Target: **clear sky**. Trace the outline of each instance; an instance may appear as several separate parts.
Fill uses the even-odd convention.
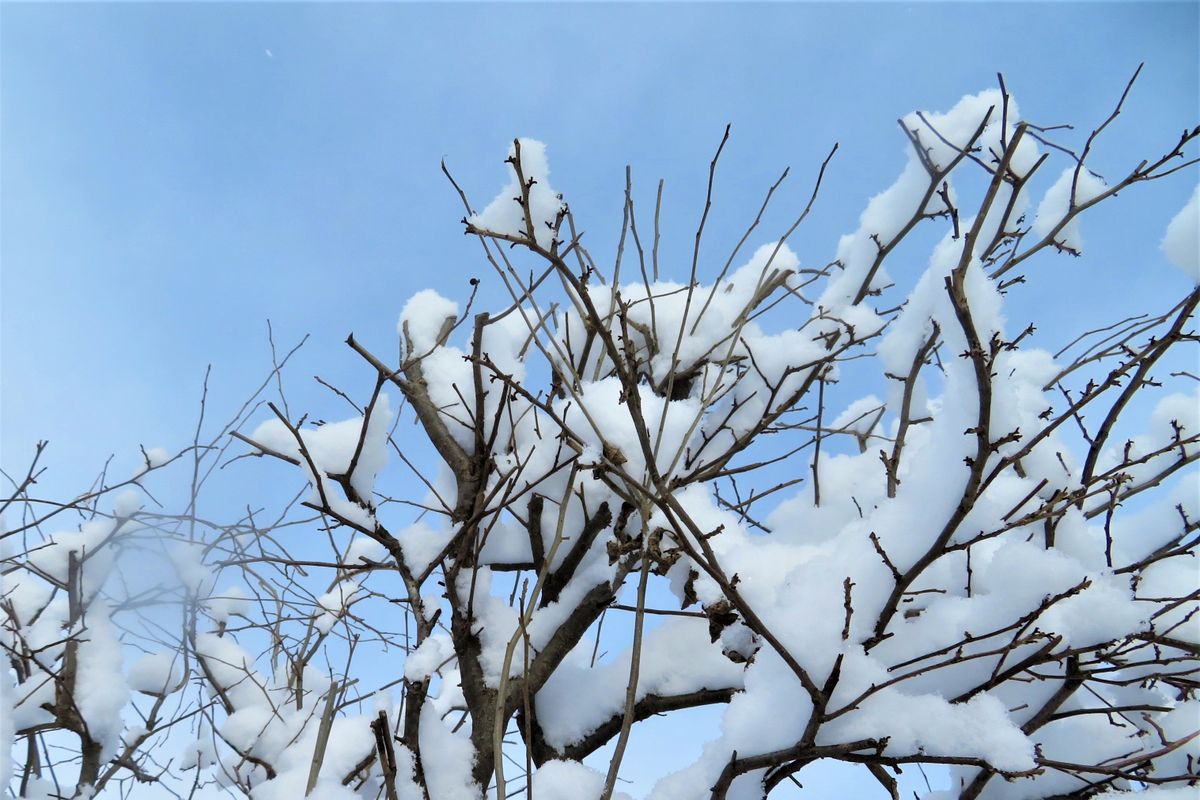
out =
[[[783,166],[794,170],[754,245],[777,236],[806,200],[816,168],[834,142],[842,144],[815,213],[792,241],[803,262],[825,264],[869,197],[889,185],[903,165],[903,138],[894,120],[913,109],[946,110],[963,95],[993,86],[1000,70],[1026,117],[1044,125],[1071,121],[1084,130],[1062,135],[1072,145],[1105,117],[1139,62],[1147,64],[1124,113],[1100,145],[1095,168],[1114,173],[1168,150],[1182,129],[1200,122],[1200,5],[1193,3],[642,4],[2,4],[0,26],[0,465],[20,471],[37,438],[51,439],[50,466],[72,492],[115,451],[119,468],[133,469],[137,443],[177,448],[187,443],[205,365],[214,364],[212,407],[230,411],[270,368],[265,319],[282,345],[312,334],[291,379],[302,408],[337,407],[306,389],[312,373],[364,393],[371,378],[341,342],[350,331],[382,353],[394,351],[396,317],[408,294],[430,286],[451,297],[465,298],[470,276],[488,277],[476,243],[462,235],[460,201],[438,168],[443,157],[478,207],[506,182],[502,159],[514,135],[548,142],[554,187],[567,195],[597,259],[608,262],[620,222],[625,164],[632,165],[639,207],[650,209],[657,178],[666,179],[663,260],[685,270],[709,161],[726,122],[734,131],[720,170],[706,256],[721,261]],[[1078,334],[1088,305],[1102,302],[1130,312],[1158,309],[1187,284],[1156,249],[1164,228],[1197,184],[1195,171],[1129,194],[1084,222],[1088,258],[1062,261],[1014,300],[1032,315],[1051,307],[1050,332]]]

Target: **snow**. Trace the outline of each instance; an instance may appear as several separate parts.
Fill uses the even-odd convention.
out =
[[[210,587],[214,576],[211,571],[205,563],[204,544],[197,542],[178,541],[171,549],[168,555],[171,563],[183,585],[190,591],[194,593],[201,593],[206,586]]]
[[[179,689],[183,676],[181,660],[177,654],[166,652],[158,652],[145,655],[132,664],[127,675],[127,682],[130,689],[149,695],[158,696],[169,694]]]
[[[533,793],[536,800],[599,800],[604,787],[605,776],[579,762],[563,760],[550,760],[540,766],[533,776]]]
[[[935,213],[944,209],[944,204],[935,194],[923,209],[922,200],[928,185],[928,174],[910,142],[906,147],[908,157],[905,167],[892,186],[872,198],[860,216],[859,227],[854,233],[843,236],[837,246],[837,258],[844,269],[828,282],[816,305],[830,312],[841,314],[867,279],[881,247],[891,243],[912,215],[924,212]],[[915,132],[937,167],[947,166],[992,108],[991,114],[978,142],[983,151],[998,150],[1001,135],[1012,138],[1018,118],[1016,104],[1010,100],[1007,130],[1001,131],[1002,96],[998,90],[988,90],[964,97],[949,112],[924,114],[927,124],[914,114],[907,115],[902,122],[906,128]],[[1037,159],[1037,147],[1029,137],[1024,137],[1013,162],[1014,169],[1020,172],[1029,169]],[[886,284],[885,275],[877,274],[867,285],[873,288]],[[952,145],[942,143],[941,138],[947,139]]]
[[[142,464],[135,474],[143,473],[152,469],[156,469],[166,464],[171,458],[169,451],[162,447],[142,448]]]
[[[522,172],[526,182],[535,181],[529,190],[529,209],[537,245],[548,249],[554,236],[553,226],[563,203],[559,195],[551,188],[548,179],[550,173],[546,153],[546,145],[533,139],[521,138],[519,142]],[[469,218],[470,223],[482,229],[523,237],[528,236],[523,207],[517,202],[521,196],[521,188],[514,165],[510,163],[506,167],[512,179],[480,213]],[[514,158],[516,147],[509,147],[508,158]]]
[[[618,379],[614,377],[584,384],[580,402],[561,401],[560,405],[565,423],[581,435],[586,446],[603,451],[607,445],[610,452],[617,452],[616,460],[624,459],[624,469],[635,476],[646,473],[646,461],[634,423],[620,400],[623,389]],[[655,463],[660,474],[669,474],[670,468],[679,463],[677,456],[685,452],[698,436],[698,429],[694,424],[699,411],[699,403],[691,400],[668,402],[645,387],[639,393],[645,418],[656,422],[654,435],[657,448]],[[661,432],[658,423],[662,419]]]
[[[951,704],[937,695],[912,696],[889,689],[880,691],[865,702],[859,712],[847,718],[845,724],[834,723],[826,733],[833,739],[888,738],[886,754],[905,755],[921,752],[933,755],[958,755],[981,758],[999,770],[1013,772],[1034,769],[1034,745],[1011,720],[1005,708],[997,699],[986,694],[980,694],[965,703]]]
[[[1200,762],[1200,736],[1195,735],[1200,728],[1200,700],[1193,699],[1177,703],[1173,709],[1157,719],[1168,742],[1180,742],[1190,737],[1194,737],[1181,746],[1157,760],[1155,765],[1161,774],[1194,774],[1195,764]]]
[[[470,779],[474,756],[470,740],[447,729],[431,705],[426,704],[422,710],[420,725],[420,733],[422,745],[422,763],[431,797],[436,797],[440,800],[482,800],[482,794]]]
[[[90,597],[96,594],[107,579],[112,569],[114,561],[110,539],[117,531],[115,522],[108,520],[94,520],[83,524],[79,530],[52,534],[44,545],[31,552],[28,561],[39,572],[60,583],[65,583],[69,573],[71,556],[73,553],[82,572],[82,588],[84,597]]]
[[[130,698],[129,688],[122,671],[123,661],[120,643],[108,617],[108,610],[103,602],[92,603],[86,618],[87,632],[79,644],[74,695],[76,706],[87,725],[89,735],[102,745],[102,758],[111,758],[120,742],[120,735],[124,724],[121,713]]]
[[[358,580],[346,578],[341,580],[329,591],[319,596],[316,601],[317,627],[323,633],[327,633],[332,628],[333,624],[347,612],[351,605],[365,594]]]
[[[812,708],[811,700],[782,660],[772,651],[762,651],[751,664],[745,674],[745,691],[734,696],[726,708],[721,725],[723,746],[728,752],[737,751],[745,754],[767,752],[791,746],[802,737]],[[787,714],[781,714],[779,709],[787,709]]]
[[[397,327],[399,333],[407,338],[407,343],[413,354],[417,356],[423,355],[438,346],[438,335],[442,332],[447,320],[452,320],[457,317],[459,310],[458,304],[443,297],[435,291],[426,289],[415,293],[406,303],[401,313]]]
[[[351,542],[345,554],[342,559],[342,563],[351,566],[361,566],[366,563],[373,562],[378,563],[383,561],[386,556],[386,551],[383,546],[375,540],[365,536],[356,536]]]
[[[300,434],[309,457],[322,474],[319,478],[324,488],[324,495],[335,511],[357,523],[368,526],[372,525],[370,515],[361,505],[342,498],[340,490],[325,476],[345,475],[358,451],[353,474],[349,476],[349,484],[363,502],[371,502],[376,477],[388,461],[387,435],[392,418],[389,396],[385,393],[379,393],[364,436],[362,416],[302,430]],[[274,451],[301,461],[301,467],[314,484],[318,477],[312,475],[294,435],[280,419],[270,419],[258,426],[250,438]],[[321,496],[315,489],[310,501],[319,502]],[[362,448],[357,450],[361,438]]]
[[[836,430],[843,429],[865,440],[875,430],[880,421],[885,405],[879,398],[872,394],[853,402],[845,409],[829,424],[829,428]]]
[[[342,778],[350,773],[375,744],[366,718],[354,716],[334,720],[323,753],[317,784],[308,798],[317,797],[326,800],[360,800],[361,796],[342,784]],[[255,787],[252,796],[253,800],[288,800],[304,796],[317,738],[318,724],[317,719],[309,718],[301,731],[293,734],[295,738],[270,759],[278,771],[277,777]],[[293,727],[303,724],[296,714],[284,713],[289,718],[284,727]]]
[[[1198,185],[1187,203],[1172,219],[1168,225],[1160,246],[1168,261],[1183,271],[1196,282],[1200,282],[1200,185]]]
[[[308,775],[306,770],[295,769],[284,773],[274,779],[260,783],[254,787],[251,793],[252,800],[295,800],[307,797],[307,800],[361,800],[360,794],[341,784],[339,780],[327,778],[318,781],[311,792],[306,793]]]
[[[265,676],[258,672],[250,655],[229,636],[198,635],[195,650],[210,678],[233,708],[219,725],[219,739],[230,746],[273,765],[278,776],[267,782],[252,764],[236,758],[231,767],[244,779],[256,783],[251,797],[272,800],[303,795],[317,741],[326,694],[337,689],[330,675],[309,666],[304,669],[301,682],[305,690],[304,705],[295,702],[293,677],[277,675]],[[336,800],[359,796],[343,787],[341,782],[375,746],[368,716],[348,715],[334,718],[323,754],[316,795]],[[202,729],[199,739],[184,750],[185,764],[209,762],[215,756]]]
[[[1130,726],[1111,723],[1104,715],[1085,715],[1065,718],[1044,727],[1031,736],[1044,757],[1067,762],[1102,763],[1110,754],[1125,753],[1137,746],[1135,733]],[[1047,770],[1038,775],[1004,787],[1009,792],[1001,796],[999,784],[989,793],[991,797],[1010,796],[1017,800],[1029,800],[1073,792],[1081,787],[1077,776],[1055,770]]]
[[[140,493],[135,490],[131,489],[123,492],[117,497],[113,504],[113,515],[117,517],[130,517],[143,506]]]
[[[1002,545],[980,569],[977,586],[980,592],[1001,598],[1006,609],[1032,611],[1047,597],[1066,592],[1088,580],[1091,584],[1078,594],[1056,603],[1038,618],[1038,628],[1063,635],[1065,645],[1086,646],[1118,638],[1122,635],[1144,629],[1152,606],[1135,602],[1128,581],[1103,574],[1089,574],[1084,565],[1057,549],[1047,549],[1029,542],[1014,540]]]
[[[623,710],[630,671],[630,651],[625,651],[614,659],[596,667],[589,667],[590,650],[560,666],[536,697],[538,718],[547,742],[556,747],[563,747],[580,740],[602,723]],[[706,621],[691,619],[673,619],[645,634],[636,695],[639,701],[648,695],[670,696],[708,689],[741,688],[743,670],[710,645]],[[689,659],[679,659],[679,653],[690,653]]]
[[[1032,228],[1034,235],[1041,239],[1050,234],[1074,208],[1093,199],[1107,189],[1103,180],[1086,169],[1079,170],[1078,177],[1074,166],[1064,169],[1057,181],[1049,188],[1038,206]],[[1055,236],[1055,243],[1074,251],[1082,251],[1083,241],[1079,231],[1079,221],[1075,219],[1067,223]]]
[[[12,761],[11,752],[14,741],[14,717],[13,713],[15,688],[13,680],[13,674],[7,662],[0,671],[0,786],[8,787],[12,769]],[[0,575],[0,593],[4,592],[4,579]]]
[[[249,600],[244,589],[238,585],[232,585],[219,593],[211,596],[204,602],[210,617],[217,623],[227,623],[231,616],[244,614],[249,607]]]
[[[404,666],[405,676],[411,680],[419,680],[431,675],[446,664],[451,662],[454,652],[452,642],[448,634],[442,633],[435,633],[427,638],[414,650],[406,657]]]
[[[47,780],[36,778],[30,780],[25,792],[21,797],[25,800],[57,800],[60,796],[56,790],[54,784]]]
[[[1196,582],[1196,567],[1190,558],[1178,558],[1159,561],[1148,568],[1139,584],[1138,593],[1144,597],[1182,597],[1194,590]],[[1200,645],[1200,627],[1195,621],[1200,602],[1193,601],[1184,603],[1161,614],[1156,620],[1156,628],[1160,631],[1169,631],[1173,638]],[[1193,488],[1197,482],[1193,479]]]
[[[212,677],[214,683],[226,693],[235,706],[249,706],[261,702],[264,697],[264,682],[253,667],[253,660],[231,637],[222,637],[211,634],[201,634],[196,637],[196,654]]]
[[[179,757],[181,770],[204,769],[215,763],[216,753],[213,745],[211,728],[201,724],[196,739],[185,744]]]

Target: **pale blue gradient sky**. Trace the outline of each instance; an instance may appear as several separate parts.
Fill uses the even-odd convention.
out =
[[[214,363],[211,407],[230,410],[269,368],[264,321],[271,318],[280,344],[313,334],[292,374],[293,405],[334,414],[337,401],[317,400],[305,383],[314,372],[361,394],[370,378],[341,342],[349,332],[390,353],[396,317],[408,294],[427,287],[465,298],[470,276],[485,278],[483,296],[496,296],[476,243],[461,235],[459,199],[438,169],[443,157],[478,207],[506,181],[500,159],[516,134],[548,142],[554,187],[567,195],[597,258],[607,263],[620,225],[624,165],[633,166],[639,207],[650,209],[657,178],[666,178],[663,263],[686,266],[708,163],[725,123],[733,123],[708,230],[710,260],[722,260],[784,165],[794,169],[753,245],[777,236],[806,200],[816,167],[835,140],[842,144],[817,209],[792,242],[804,262],[825,264],[869,197],[889,185],[903,164],[903,137],[893,121],[914,108],[946,110],[963,95],[992,87],[1000,70],[1028,119],[1044,124],[1072,122],[1085,129],[1102,121],[1139,61],[1147,64],[1123,116],[1102,141],[1094,167],[1116,173],[1169,148],[1180,130],[1200,120],[1198,3],[1169,4],[782,4],[764,5],[2,4],[0,17],[0,465],[20,471],[38,438],[50,439],[51,484],[77,491],[113,451],[119,472],[134,468],[137,443],[178,448],[187,443],[205,364]],[[1043,334],[1052,345],[1080,331],[1091,305],[1140,311],[1160,308],[1188,282],[1156,250],[1164,227],[1196,185],[1196,171],[1128,194],[1085,220],[1086,259],[1057,261],[1014,297],[1015,313],[1053,310]],[[908,270],[923,267],[925,252],[913,252]]]

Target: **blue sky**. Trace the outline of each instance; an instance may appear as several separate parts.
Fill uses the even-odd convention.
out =
[[[336,416],[336,400],[308,389],[312,373],[362,393],[371,377],[341,342],[350,330],[379,352],[394,352],[396,317],[407,296],[424,287],[465,298],[470,276],[484,277],[483,297],[496,296],[475,242],[461,235],[459,199],[438,169],[443,158],[479,208],[506,182],[501,160],[514,135],[547,141],[555,188],[567,195],[596,258],[607,261],[620,227],[624,165],[632,165],[640,209],[651,209],[657,178],[666,180],[663,255],[684,274],[709,160],[726,122],[734,131],[720,169],[706,255],[721,262],[783,166],[794,170],[752,246],[779,234],[806,200],[816,168],[834,142],[841,143],[817,209],[792,242],[804,262],[825,264],[869,197],[889,185],[903,164],[903,138],[894,120],[915,108],[946,110],[963,95],[993,86],[1000,70],[1027,118],[1042,124],[1077,123],[1063,140],[1075,144],[1106,115],[1139,61],[1147,64],[1123,115],[1100,145],[1095,168],[1116,173],[1169,148],[1182,129],[1200,121],[1200,4],[1156,4],[532,4],[3,4],[0,19],[0,465],[20,471],[38,438],[51,440],[49,486],[78,491],[111,452],[122,472],[134,468],[138,443],[176,448],[186,445],[206,364],[214,364],[211,407],[230,411],[270,368],[265,319],[282,345],[311,333],[290,380],[293,405]],[[1045,334],[1050,345],[1077,334],[1095,303],[1120,313],[1158,309],[1187,286],[1156,249],[1163,230],[1197,183],[1195,171],[1133,193],[1085,220],[1086,259],[1060,259],[1013,299],[1018,313],[1050,313]]]

